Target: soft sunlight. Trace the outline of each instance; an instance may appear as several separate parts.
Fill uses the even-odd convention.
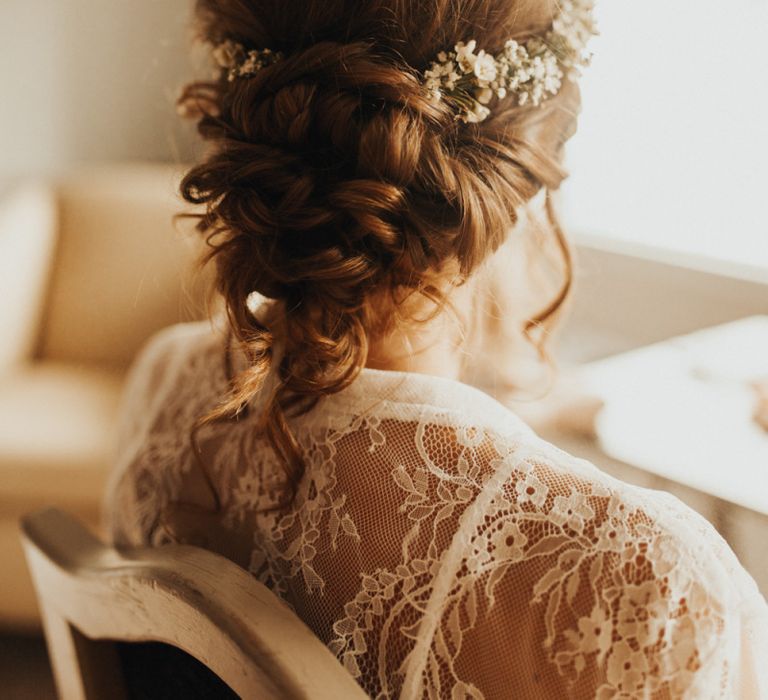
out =
[[[611,0],[598,4],[598,20],[602,35],[591,44],[596,55],[582,82],[584,108],[578,133],[571,144],[567,162],[574,176],[564,189],[565,210],[573,233],[603,236],[768,269],[768,226],[765,219],[765,199],[768,188],[768,91],[765,84],[768,73],[768,3],[763,0],[735,0],[725,3],[712,0],[647,0],[643,1]]]

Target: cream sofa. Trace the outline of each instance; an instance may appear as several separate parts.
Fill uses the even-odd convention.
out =
[[[189,223],[174,225],[173,215],[185,207],[176,194],[180,171],[168,166],[139,164],[107,167],[81,172],[54,184],[22,185],[0,201],[0,516],[0,626],[24,627],[37,625],[37,611],[19,543],[17,521],[20,514],[47,505],[56,505],[95,525],[110,460],[110,442],[125,370],[142,344],[154,331],[172,323],[202,316],[204,280],[193,269],[199,243]]]

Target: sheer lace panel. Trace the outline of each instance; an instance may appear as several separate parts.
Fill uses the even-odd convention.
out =
[[[372,698],[705,698],[768,697],[767,654],[768,607],[729,548],[708,523],[669,494],[628,486],[541,440],[514,415],[482,393],[461,383],[426,376],[365,370],[350,388],[324,400],[310,413],[291,422],[308,466],[291,509],[275,510],[284,479],[274,456],[254,429],[259,402],[244,419],[203,429],[201,462],[194,461],[188,434],[195,419],[218,403],[226,387],[223,341],[202,323],[167,330],[147,348],[133,370],[125,401],[120,444],[109,504],[114,535],[118,543],[188,542],[211,548],[235,560],[272,588],[322,639]]]

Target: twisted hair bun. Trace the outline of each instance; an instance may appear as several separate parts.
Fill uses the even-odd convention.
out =
[[[240,409],[260,386],[273,360],[274,331],[248,311],[247,298],[253,291],[281,303],[284,347],[277,368],[278,388],[263,417],[265,429],[295,484],[303,469],[301,455],[285,423],[286,410],[306,410],[323,395],[345,388],[366,362],[369,335],[386,332],[395,317],[396,290],[440,296],[434,281],[448,264],[456,264],[465,277],[500,246],[523,205],[543,188],[556,189],[565,175],[560,164],[561,145],[573,130],[574,90],[569,88],[538,110],[496,106],[491,117],[478,126],[458,122],[448,105],[431,101],[418,78],[429,57],[467,36],[484,36],[489,47],[549,23],[555,9],[512,7],[507,0],[480,0],[464,3],[436,0],[430,14],[397,0],[361,3],[341,0],[284,0],[260,3],[258,9],[238,0],[201,0],[197,6],[203,38],[214,43],[230,37],[246,46],[280,49],[286,57],[248,78],[195,83],[187,87],[181,101],[200,116],[199,133],[213,145],[209,155],[186,175],[181,190],[188,202],[206,205],[197,227],[207,236],[217,273],[217,287],[225,301],[234,334],[246,350],[252,364],[212,420]]]

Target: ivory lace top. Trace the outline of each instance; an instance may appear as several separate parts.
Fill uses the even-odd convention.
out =
[[[242,419],[206,428],[200,433],[201,461],[194,460],[189,432],[196,418],[213,408],[227,390],[224,335],[205,323],[174,326],[153,338],[135,363],[126,390],[108,509],[116,544],[194,543],[219,551],[246,568],[278,594],[329,647],[372,698],[768,698],[768,607],[753,581],[711,525],[671,495],[625,484],[542,440],[514,414],[482,392],[451,379],[365,369],[349,388],[323,400],[307,415],[290,420],[308,466],[291,510],[274,511],[283,477],[275,456],[253,429],[259,402]]]

